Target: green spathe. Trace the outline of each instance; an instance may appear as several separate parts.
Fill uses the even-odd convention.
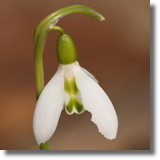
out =
[[[70,36],[66,34],[63,34],[59,36],[57,43],[57,55],[58,59],[61,64],[65,64],[65,65],[73,63],[77,60],[77,54],[75,46],[73,41]]]
[[[66,92],[68,93],[70,98],[69,97],[69,101],[67,105],[66,104],[66,108],[69,114],[72,114],[73,110],[73,108],[74,106],[77,112],[78,113],[82,113],[83,109],[83,105],[77,100],[77,97],[76,97],[79,91],[77,87],[75,82],[75,78],[74,77],[70,80],[69,80],[66,78],[64,78],[64,88],[65,92]]]

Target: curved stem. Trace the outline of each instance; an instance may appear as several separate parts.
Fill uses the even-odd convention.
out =
[[[45,42],[44,42],[47,35],[50,31],[54,30],[58,31],[62,34],[65,34],[65,31],[61,28],[58,26],[49,25],[51,26],[47,28],[44,35],[38,39],[38,40],[43,43],[37,43],[37,49],[34,56],[35,62],[35,71],[36,87],[36,98],[38,99],[44,87],[44,79],[43,64],[43,55],[42,57],[43,47]],[[40,39],[41,38],[43,39]]]
[[[34,32],[34,39],[33,40],[34,44],[33,42],[34,48],[35,51],[35,46],[38,36],[39,33],[42,26],[49,20],[60,13],[65,11],[68,10],[75,8],[74,9],[78,8],[76,9],[80,8],[89,9],[95,11],[93,9],[86,6],[80,5],[74,5],[66,7],[65,7],[54,12],[49,15],[40,22],[36,28]]]
[[[60,35],[65,34],[65,32],[61,27],[57,26],[54,26],[50,29],[53,30],[58,31],[62,34]]]

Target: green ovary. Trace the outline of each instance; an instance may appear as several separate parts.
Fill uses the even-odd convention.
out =
[[[75,107],[75,108],[77,112],[77,113],[81,113],[83,110],[83,106],[77,99],[76,95],[77,95],[79,91],[77,87],[75,82],[75,78],[74,77],[70,80],[69,80],[66,78],[64,78],[64,87],[65,93],[66,91],[69,95],[69,101],[67,105],[66,103],[66,108],[69,114],[70,112],[70,115],[73,111],[73,107]]]

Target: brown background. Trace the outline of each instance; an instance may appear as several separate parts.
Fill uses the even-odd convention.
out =
[[[69,116],[63,111],[56,131],[50,140],[50,149],[57,150],[146,150],[150,149],[150,0],[69,0],[47,0],[43,1],[21,0],[6,0],[0,2],[0,83],[0,149],[18,149],[35,150],[39,148],[34,138],[32,128],[32,121],[34,109],[36,102],[33,47],[33,32],[39,22],[49,14],[59,9],[70,5],[77,4],[87,5],[101,13],[107,19],[101,22],[92,18],[79,14],[68,15],[60,20],[57,25],[63,28],[72,38],[76,46],[78,54],[78,60],[80,64],[94,75],[98,79],[99,83],[109,96],[115,107],[119,121],[119,126],[117,138],[111,141],[106,139],[99,133],[95,124],[90,121],[91,117],[90,113],[86,112],[81,115],[75,115]],[[44,52],[44,60],[45,82],[47,83],[57,69],[58,65],[58,61],[56,57],[56,43],[59,33],[53,32],[48,35]]]

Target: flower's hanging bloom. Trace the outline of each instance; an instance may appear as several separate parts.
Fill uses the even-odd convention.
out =
[[[88,71],[81,67],[77,61],[77,56],[75,47],[73,41],[67,34],[63,34],[59,37],[57,45],[58,59],[60,63],[57,71],[55,74],[45,87],[42,92],[37,102],[34,114],[33,123],[33,128],[35,137],[38,144],[44,143],[49,140],[55,131],[60,117],[61,111],[65,108],[66,112],[70,115],[74,113],[81,114],[86,110],[92,114],[91,120],[97,125],[99,132],[109,139],[115,139],[116,137],[118,126],[118,121],[116,113],[113,105],[107,95],[102,89],[99,85],[98,82],[93,75],[88,72]]]

